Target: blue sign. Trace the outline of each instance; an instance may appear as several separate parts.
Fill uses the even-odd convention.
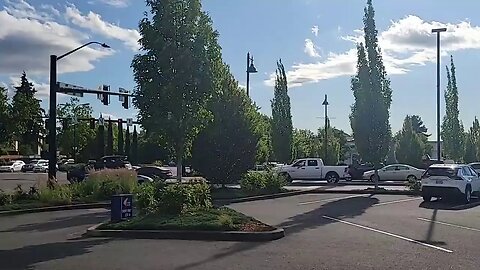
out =
[[[127,220],[133,217],[133,195],[131,194],[119,194],[121,195],[116,195],[112,196],[111,203],[111,221],[114,222],[118,222],[123,220]]]

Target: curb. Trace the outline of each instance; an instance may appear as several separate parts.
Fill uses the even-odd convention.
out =
[[[310,193],[316,194],[327,193],[348,194],[368,194],[389,195],[402,195],[419,196],[421,192],[417,192],[405,190],[406,191],[398,190],[346,190],[331,190],[313,189],[315,190],[310,190]]]
[[[85,209],[108,208],[109,208],[111,204],[109,203],[91,203],[87,204],[78,204],[68,205],[54,206],[37,208],[25,209],[6,211],[0,211],[0,216],[7,216],[24,214],[31,213],[49,212],[58,211],[70,210]]]
[[[286,197],[300,195],[312,193],[315,189],[308,189],[310,190],[291,191],[273,194],[263,195],[253,196],[240,198],[224,199],[214,199],[213,202],[216,203],[224,204],[237,203],[254,201],[272,199]]]
[[[87,229],[85,236],[94,237],[110,237],[136,239],[166,239],[189,240],[218,241],[233,241],[252,242],[273,241],[284,237],[285,235],[284,229],[278,228],[272,231],[264,232],[252,232],[230,231],[186,231],[164,230],[102,230],[96,229],[104,223],[100,223]]]

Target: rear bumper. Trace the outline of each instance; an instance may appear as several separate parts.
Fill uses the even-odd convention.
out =
[[[463,191],[462,191],[457,187],[447,187],[427,186],[422,186],[422,196],[441,197],[448,197],[461,196],[463,195]]]

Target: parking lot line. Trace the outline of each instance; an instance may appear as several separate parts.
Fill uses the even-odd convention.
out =
[[[420,218],[420,217],[416,219],[427,222],[434,222],[432,223],[448,226],[463,229],[473,231],[480,232],[480,229],[473,228],[460,225],[453,224],[439,221],[435,221],[430,219],[422,218]]]
[[[305,205],[318,203],[323,202],[334,201],[342,199],[345,199],[359,197],[363,197],[366,195],[364,194],[360,195],[354,195],[350,196],[338,197],[326,199],[318,200],[314,201],[310,201],[299,203],[299,205]]]
[[[412,198],[408,199],[398,200],[381,203],[375,204],[372,206],[379,206],[392,204],[405,202],[417,200],[421,199],[423,198]]]
[[[412,239],[402,236],[388,232],[376,229],[358,224],[331,217],[327,216],[323,216],[323,218],[342,223],[348,225],[360,228],[385,235],[400,239],[412,243],[435,249],[449,253],[453,252],[454,251],[450,250],[425,243]]]

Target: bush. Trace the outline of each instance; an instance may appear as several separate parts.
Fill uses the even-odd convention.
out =
[[[69,186],[57,186],[53,189],[45,188],[40,190],[38,193],[38,199],[42,202],[52,204],[71,204],[73,199],[73,196],[72,191]]]
[[[407,188],[408,187],[410,191],[419,192],[420,192],[421,188],[421,182],[415,179],[409,179],[407,184]]]
[[[86,180],[80,183],[75,185],[74,194],[80,198],[89,197],[100,200],[104,200],[108,199],[113,195],[124,193],[133,193],[137,186],[137,180],[135,171],[124,169],[106,169],[104,170],[92,172]]]
[[[0,206],[6,205],[11,203],[12,202],[12,198],[11,195],[10,195],[6,193],[1,189],[0,190]]]
[[[276,193],[280,192],[287,183],[286,178],[272,171],[252,171],[244,175],[240,183],[241,189],[249,193],[258,194],[272,193]]]

